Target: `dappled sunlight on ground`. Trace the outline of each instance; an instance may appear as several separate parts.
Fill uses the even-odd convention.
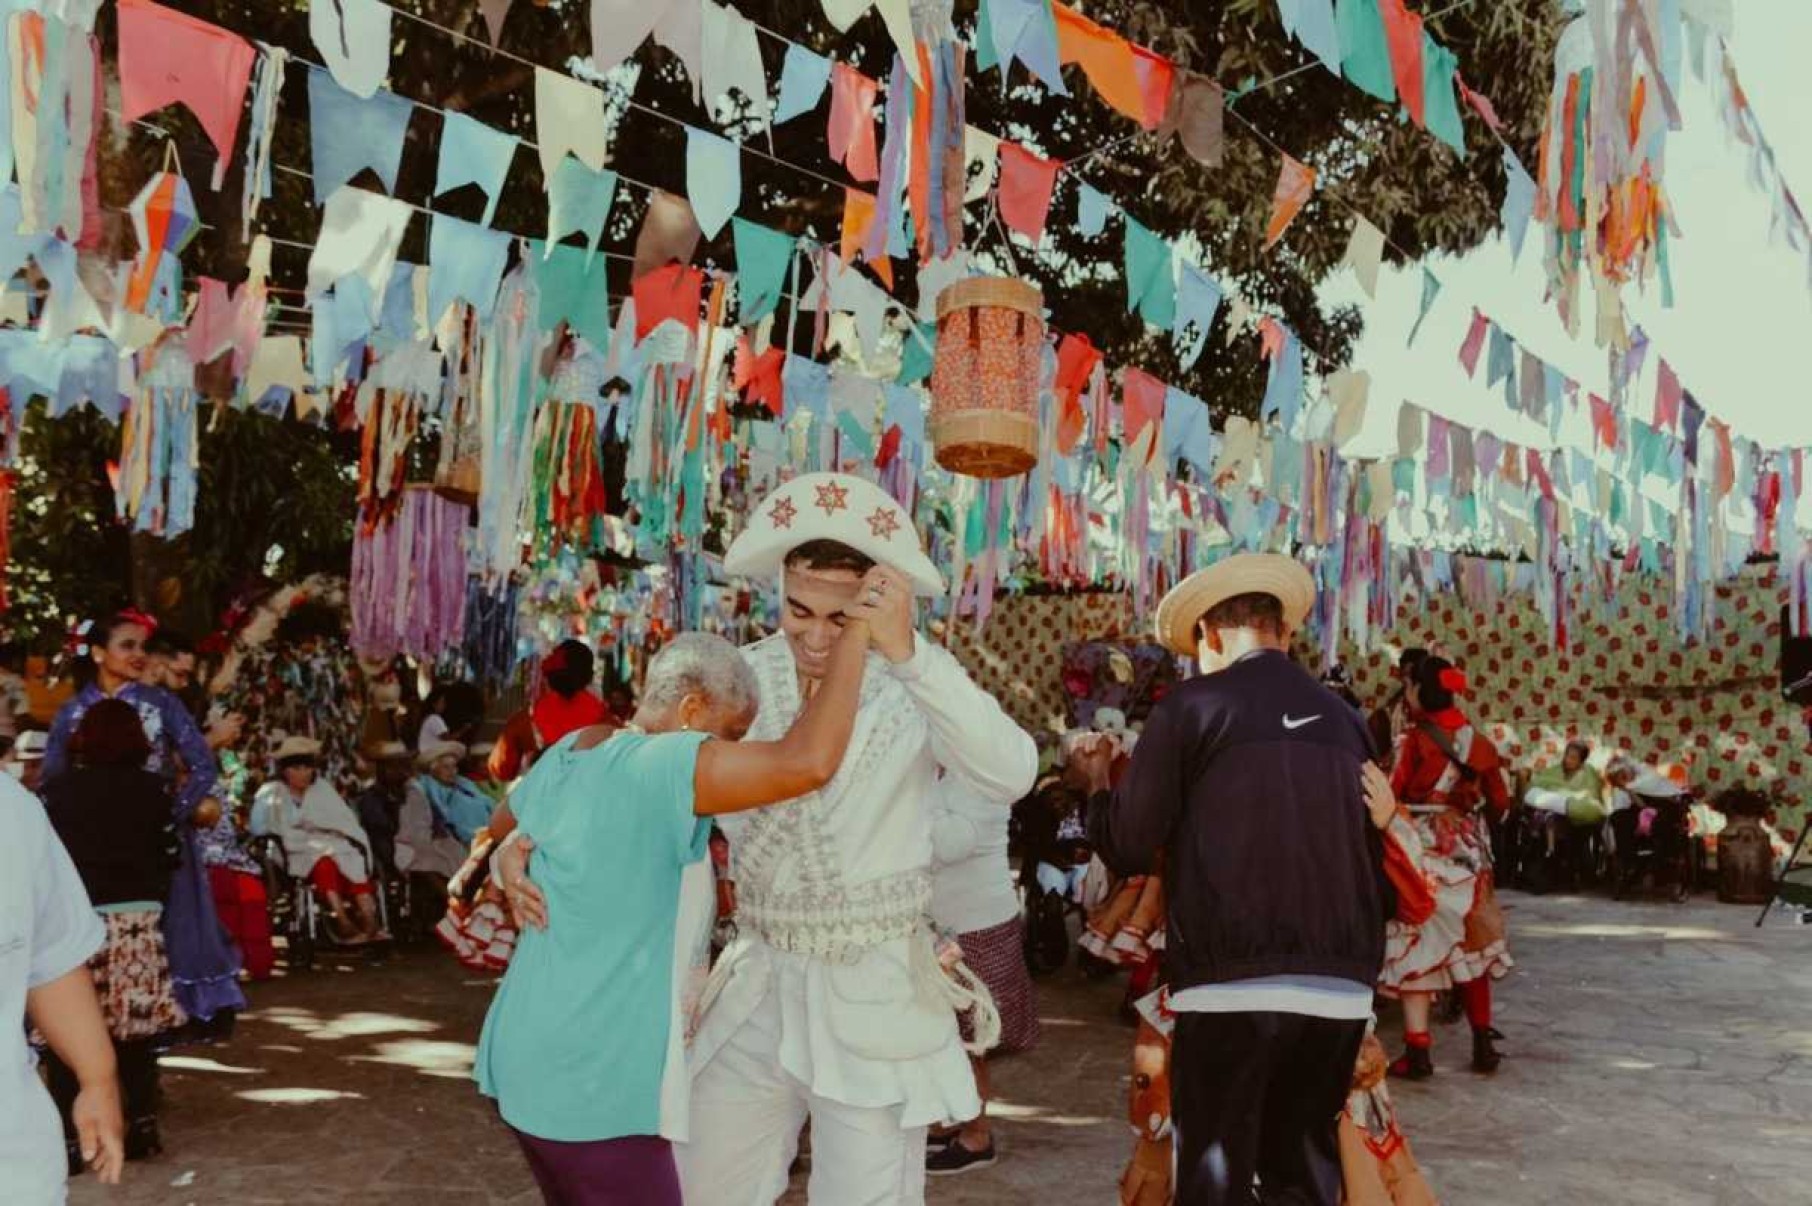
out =
[[[160,1066],[167,1071],[223,1073],[234,1075],[263,1075],[264,1069],[228,1065],[212,1059],[187,1055],[171,1054],[160,1056],[159,1061]]]
[[[376,1044],[372,1054],[349,1056],[352,1061],[385,1064],[416,1069],[426,1075],[469,1080],[476,1055],[476,1045],[458,1042],[422,1040],[399,1040]]]
[[[234,1094],[236,1098],[261,1104],[311,1104],[348,1099],[363,1100],[364,1094],[329,1089],[299,1088],[277,1088],[241,1091]]]

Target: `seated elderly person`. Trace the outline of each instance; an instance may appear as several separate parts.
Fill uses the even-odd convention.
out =
[[[1554,838],[1566,824],[1579,829],[1595,829],[1603,824],[1607,816],[1604,781],[1590,763],[1591,747],[1584,740],[1569,741],[1560,765],[1546,767],[1536,772],[1524,797],[1525,805],[1548,814],[1551,819],[1549,850],[1554,849]]]
[[[329,782],[319,778],[319,742],[292,736],[281,742],[274,753],[278,776],[260,787],[250,809],[249,828],[254,835],[271,835],[281,840],[290,876],[308,879],[329,910],[336,939],[345,943],[365,943],[385,938],[374,892],[370,839],[352,809]]]

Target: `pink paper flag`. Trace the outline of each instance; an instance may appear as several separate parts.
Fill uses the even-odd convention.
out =
[[[1001,217],[1008,227],[1024,235],[1035,244],[1042,239],[1057,177],[1062,165],[1058,161],[1039,157],[1016,143],[1002,142],[1000,149],[999,205]]]
[[[1659,366],[1654,418],[1654,425],[1658,429],[1671,431],[1677,426],[1683,393],[1681,384],[1668,362],[1661,358]]]
[[[1466,102],[1474,110],[1493,132],[1501,135],[1503,131],[1503,124],[1489,98],[1483,94],[1470,89],[1456,73],[1455,82],[1461,96]]]
[[[1459,354],[1459,358],[1469,377],[1475,376],[1480,353],[1489,330],[1490,321],[1474,306],[1470,328]]]
[[[485,22],[491,46],[497,46],[500,41],[504,23],[513,0],[479,0],[479,8]]]
[[[843,63],[836,63],[832,78],[832,102],[827,133],[830,153],[833,159],[843,164],[857,181],[877,182],[879,175],[875,128],[875,110],[879,83]]]
[[[1122,373],[1123,429],[1125,445],[1129,447],[1135,443],[1143,432],[1154,423],[1161,422],[1168,389],[1165,383],[1138,369],[1128,367]]]
[[[118,7],[119,43],[118,67],[123,120],[130,121],[180,101],[192,111],[218,152],[212,187],[219,189],[234,148],[255,52],[247,40],[201,20],[145,0],[120,0]]]

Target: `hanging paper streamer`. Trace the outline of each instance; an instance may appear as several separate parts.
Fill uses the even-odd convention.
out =
[[[282,48],[260,44],[251,104],[242,193],[242,226],[249,232],[253,227],[260,203],[271,196],[271,150],[274,137],[282,84],[289,60],[288,52]]]
[[[119,515],[137,530],[171,539],[189,531],[193,525],[198,458],[197,407],[193,366],[179,341],[168,341],[157,347],[149,368],[141,374],[137,393],[122,425],[116,499]]]
[[[350,644],[362,659],[388,661],[399,654],[430,660],[460,646],[465,634],[466,564],[464,541],[471,510],[465,505],[442,497],[425,488],[408,489],[394,521],[355,533],[350,580]]]
[[[95,157],[99,76],[99,43],[84,26],[28,10],[14,13],[11,26],[11,146],[22,191],[21,234],[60,234],[69,241],[93,245],[99,236],[99,201]]]
[[[514,680],[519,662],[519,618],[520,584],[512,578],[496,593],[486,589],[477,578],[468,579],[465,612],[465,631],[462,651],[466,669],[471,678],[480,684],[501,686]]]

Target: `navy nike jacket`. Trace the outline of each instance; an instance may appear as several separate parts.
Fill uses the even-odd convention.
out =
[[[1281,651],[1262,651],[1173,689],[1151,713],[1126,773],[1113,793],[1098,795],[1091,805],[1091,837],[1106,866],[1120,874],[1162,872],[1167,900],[1166,964],[1171,990],[1277,975],[1329,976],[1370,984],[1376,981],[1383,957],[1389,886],[1384,876],[1381,839],[1369,818],[1361,786],[1361,766],[1373,753],[1370,735],[1356,712]]]

